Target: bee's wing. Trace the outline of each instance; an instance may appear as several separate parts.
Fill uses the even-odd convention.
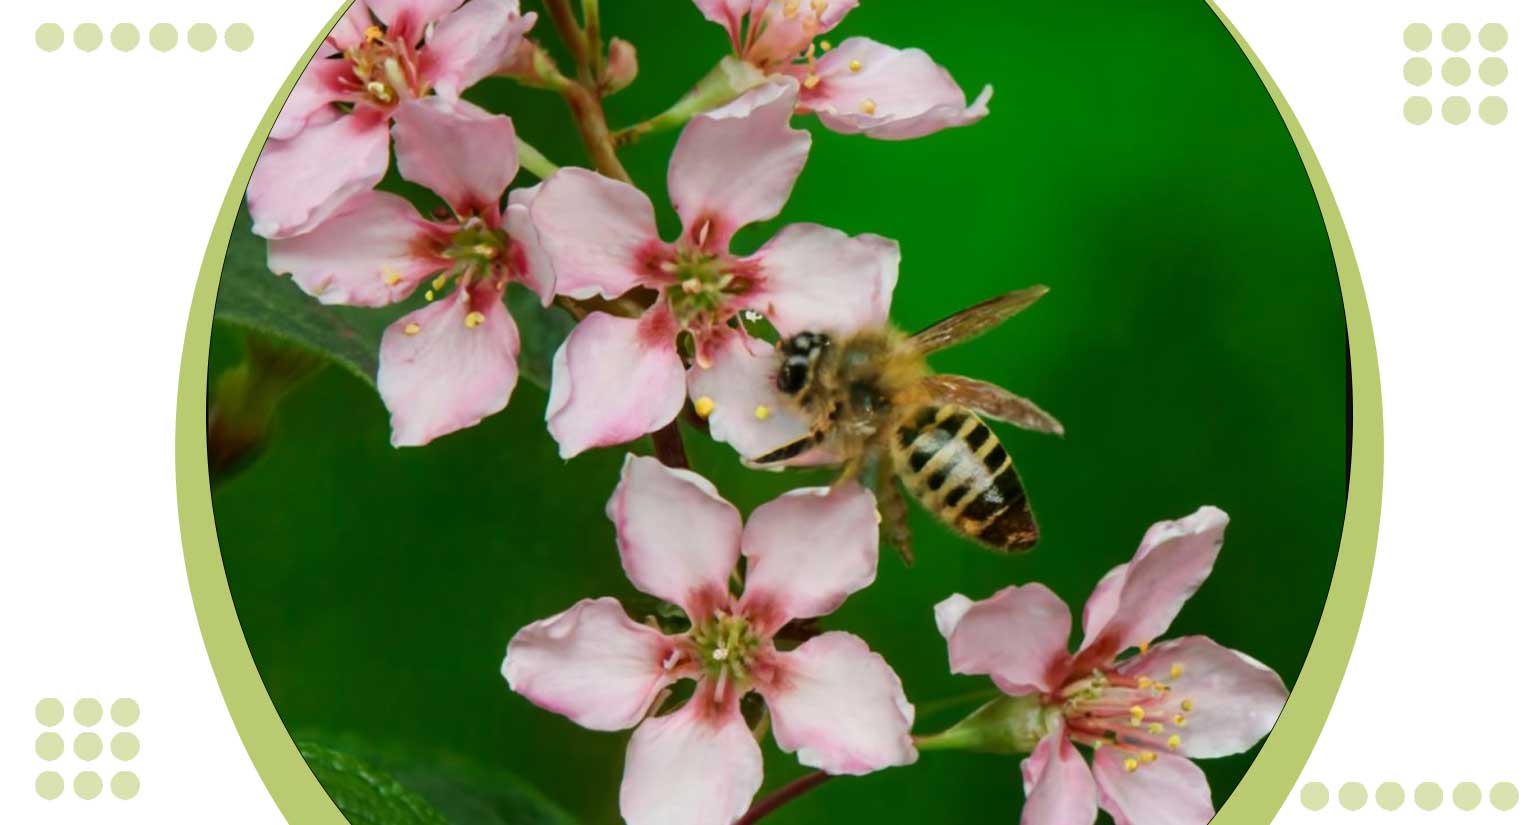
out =
[[[970,409],[986,417],[1010,423],[1022,428],[1060,436],[1064,434],[1064,428],[1055,418],[1032,402],[988,382],[957,375],[927,375],[921,382],[923,388],[935,401],[946,402]]]
[[[949,347],[982,334],[1030,306],[1048,291],[1048,287],[1038,285],[1006,293],[955,313],[914,334],[908,339],[908,343],[922,353],[927,354]]]

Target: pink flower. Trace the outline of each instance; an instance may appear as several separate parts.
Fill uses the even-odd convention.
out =
[[[816,57],[817,40],[834,28],[857,4],[857,0],[694,0],[704,16],[728,29],[736,56],[766,73],[790,75],[800,83],[798,111],[815,113],[826,127],[842,133],[861,133],[880,139],[911,139],[951,127],[968,125],[985,116],[992,89],[989,84],[968,107],[963,92],[947,72],[920,49],[896,49],[862,37],[852,38]]]
[[[564,458],[593,447],[622,443],[659,429],[676,416],[690,388],[709,384],[713,364],[763,356],[766,346],[745,334],[737,315],[749,310],[761,313],[782,331],[844,331],[886,321],[900,254],[895,242],[872,235],[852,236],[814,224],[789,224],[752,256],[733,255],[728,243],[742,225],[771,218],[780,212],[808,156],[810,136],[787,125],[794,102],[794,83],[782,77],[751,90],[726,106],[698,117],[684,129],[670,163],[668,187],[684,229],[676,242],[659,240],[652,204],[638,188],[580,169],[564,168],[546,180],[531,207],[534,222],[550,254],[561,295],[614,298],[640,286],[656,290],[657,300],[637,319],[594,313],[580,322],[555,355],[547,419]],[[758,425],[754,432],[783,436],[779,443],[804,431],[804,424],[787,416],[764,422],[773,409],[772,384],[761,383],[762,403],[729,410],[710,422],[718,439],[739,428]],[[686,371],[678,355],[679,334],[686,333],[694,366]],[[708,415],[713,406],[696,393],[701,413]]]
[[[471,0],[460,7],[457,0],[356,0],[308,66],[280,113],[252,177],[247,195],[256,234],[272,239],[307,232],[356,194],[373,188],[383,177],[389,164],[390,122],[402,113],[430,104],[429,91],[455,103],[463,90],[496,70],[534,23],[535,14],[519,15],[517,0]]]
[[[1026,794],[1022,825],[1092,825],[1099,807],[1111,813],[1117,825],[1204,825],[1215,815],[1204,774],[1186,757],[1213,758],[1246,751],[1270,731],[1288,695],[1279,675],[1254,659],[1202,637],[1184,637],[1148,645],[1168,628],[1178,611],[1212,571],[1229,517],[1219,509],[1205,506],[1190,516],[1152,526],[1130,562],[1112,569],[1100,582],[1084,608],[1084,641],[1075,655],[1067,647],[1072,621],[1066,604],[1042,584],[1008,588],[976,604],[958,593],[935,607],[939,628],[948,641],[951,670],[956,673],[987,675],[1006,695],[1040,695],[1057,722],[1023,765]],[[1091,770],[1073,743],[1094,749]],[[1136,645],[1140,653],[1117,660],[1120,652]]]
[[[767,703],[776,742],[805,764],[835,774],[860,774],[916,761],[910,731],[914,713],[893,670],[856,635],[826,632],[789,651],[776,649],[773,636],[791,619],[828,615],[875,578],[878,547],[877,520],[873,496],[856,485],[792,491],[756,509],[743,527],[738,511],[698,474],[668,468],[651,458],[630,456],[606,511],[617,528],[621,563],[637,589],[683,607],[693,627],[673,636],[630,620],[615,599],[583,600],[564,612],[521,629],[511,640],[502,671],[511,688],[537,705],[594,730],[618,730],[638,725],[628,746],[620,799],[621,814],[629,825],[727,825],[745,812],[762,781],[762,753],[741,712],[740,699],[755,690]],[[664,689],[681,678],[697,681],[685,705],[663,716],[650,715]],[[740,556],[747,558],[746,584],[739,596],[731,594],[730,579]]]
[[[411,447],[476,423],[506,406],[518,376],[519,332],[501,297],[509,281],[527,284],[548,304],[553,298],[554,279],[529,218],[528,205],[534,190],[514,190],[504,211],[500,199],[519,169],[512,120],[445,97],[432,97],[397,110],[393,129],[401,175],[438,193],[449,204],[441,219],[424,219],[408,201],[397,195],[371,190],[355,194],[306,234],[268,241],[269,267],[276,273],[291,273],[298,286],[325,303],[375,307],[406,300],[429,277],[428,305],[403,316],[384,332],[377,385],[391,416],[392,444]]]

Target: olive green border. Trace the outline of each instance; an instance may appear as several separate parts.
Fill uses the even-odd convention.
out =
[[[209,344],[219,277],[238,208],[253,167],[281,107],[313,53],[348,5],[346,0],[300,60],[268,108],[235,173],[211,235],[194,292],[184,344],[177,402],[176,435],[177,494],[188,579],[206,648],[232,718],[255,767],[284,817],[290,822],[348,825],[301,758],[266,692],[243,635],[227,583],[213,519],[206,450],[206,393]],[[1312,648],[1278,724],[1237,789],[1213,821],[1213,825],[1239,825],[1272,820],[1295,783],[1330,711],[1356,638],[1372,570],[1379,524],[1383,473],[1382,406],[1375,345],[1361,278],[1338,208],[1317,159],[1294,114],[1249,45],[1212,0],[1206,2],[1243,49],[1286,123],[1310,177],[1333,248],[1344,302],[1352,363],[1354,404],[1353,461],[1341,546],[1331,587]]]

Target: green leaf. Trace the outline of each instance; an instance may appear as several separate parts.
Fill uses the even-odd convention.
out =
[[[390,775],[349,755],[312,742],[298,743],[299,750],[314,774],[338,808],[352,825],[448,825],[448,821],[423,798],[404,787]]]
[[[237,217],[223,267],[215,310],[215,319],[276,338],[320,354],[372,386],[376,382],[379,343],[386,327],[408,310],[406,304],[376,309],[322,305],[286,277],[275,276],[267,267],[266,241],[251,233],[251,220],[244,206]],[[520,382],[548,388],[553,355],[575,323],[559,309],[542,307],[532,291],[515,286],[507,290],[506,302],[518,325],[523,346],[519,357]]]

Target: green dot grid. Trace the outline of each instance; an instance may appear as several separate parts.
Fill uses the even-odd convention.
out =
[[[1413,87],[1426,87],[1437,75],[1447,87],[1465,88],[1468,94],[1451,94],[1440,100],[1438,105],[1425,95],[1416,93],[1405,99],[1402,116],[1412,125],[1423,125],[1434,119],[1437,109],[1442,121],[1451,125],[1460,125],[1470,121],[1474,113],[1485,124],[1498,125],[1508,118],[1508,103],[1498,95],[1478,96],[1468,84],[1475,79],[1484,89],[1498,86],[1508,80],[1509,68],[1505,60],[1492,54],[1501,50],[1508,44],[1509,32],[1505,25],[1495,22],[1486,23],[1474,31],[1467,23],[1451,22],[1443,25],[1438,32],[1427,23],[1415,22],[1405,27],[1402,34],[1403,45],[1412,53],[1402,67],[1403,79]],[[1437,45],[1444,50],[1438,68],[1426,54]]]
[[[35,30],[34,39],[38,49],[49,52],[59,51],[69,39],[80,52],[93,52],[100,48],[104,41],[109,41],[114,49],[124,53],[135,51],[145,38],[155,51],[168,52],[176,48],[182,38],[181,30],[174,24],[163,22],[151,25],[146,39],[138,27],[132,23],[122,22],[111,25],[109,35],[104,36],[103,27],[95,23],[82,23],[75,26],[67,38],[64,26],[50,22],[39,25]],[[210,23],[201,22],[185,27],[185,43],[197,52],[207,52],[213,49],[220,39],[219,31]],[[248,23],[236,22],[224,28],[222,38],[226,47],[232,51],[243,52],[251,48],[255,40],[254,30]]]
[[[1339,806],[1351,812],[1367,808],[1371,795],[1363,782],[1349,781],[1339,786],[1334,796]],[[1474,782],[1464,781],[1455,784],[1450,793],[1452,806],[1462,811],[1472,811],[1483,805],[1485,794],[1483,787]],[[1515,808],[1519,800],[1519,791],[1512,782],[1499,781],[1486,788],[1486,803],[1497,811],[1508,812]],[[1414,807],[1424,811],[1433,811],[1443,807],[1446,794],[1443,786],[1434,782],[1422,782],[1413,787],[1412,798]],[[1376,806],[1384,811],[1395,811],[1403,807],[1407,799],[1403,785],[1391,780],[1377,785],[1374,795]],[[1321,811],[1330,805],[1330,789],[1320,782],[1308,782],[1299,789],[1298,797],[1301,805],[1311,811]]]
[[[69,749],[80,762],[93,762],[102,757],[105,748],[117,762],[130,762],[140,753],[139,737],[127,730],[119,730],[111,736],[109,747],[103,744],[104,731],[91,730],[108,718],[119,728],[128,728],[139,720],[141,711],[137,701],[127,698],[116,699],[105,712],[100,701],[83,697],[69,708],[68,718],[82,729],[75,732]],[[44,770],[37,775],[34,785],[35,793],[44,800],[59,799],[69,788],[80,800],[93,800],[107,790],[117,799],[128,800],[137,796],[141,788],[139,777],[134,772],[125,770],[113,771],[107,781],[95,770],[81,770],[68,781],[60,771]],[[34,711],[35,720],[45,728],[34,741],[34,753],[45,762],[55,762],[66,755],[66,736],[55,728],[66,723],[66,705],[57,698],[45,698],[37,702]],[[39,28],[38,40],[40,46],[53,41],[53,32]],[[114,46],[123,38],[114,33]],[[111,762],[102,765],[110,770]],[[62,38],[61,28],[57,37]]]

